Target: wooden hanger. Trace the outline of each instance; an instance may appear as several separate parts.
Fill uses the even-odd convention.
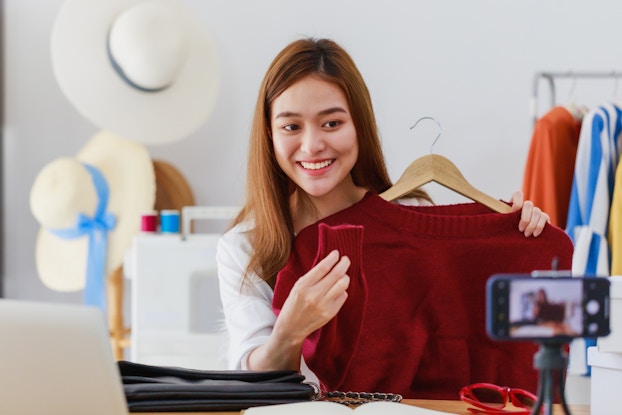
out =
[[[442,156],[434,154],[430,154],[419,158],[410,164],[395,184],[380,195],[385,200],[392,201],[401,197],[413,190],[433,181],[474,201],[482,204],[499,213],[508,213],[512,210],[510,206],[478,190],[469,183],[454,164],[449,160]],[[422,117],[411,129],[415,127],[419,121],[426,119],[430,119],[436,122],[440,129],[440,125],[434,118],[428,117]],[[433,146],[440,136],[440,132],[434,141]]]

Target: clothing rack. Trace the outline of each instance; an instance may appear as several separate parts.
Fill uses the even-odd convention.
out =
[[[560,78],[570,78],[574,79],[581,78],[587,78],[598,79],[607,78],[616,80],[616,89],[617,87],[617,79],[622,77],[622,71],[614,71],[592,72],[578,72],[574,71],[556,72],[535,72],[533,83],[533,90],[531,102],[531,113],[534,125],[537,121],[538,117],[537,109],[538,99],[538,91],[541,78],[546,80],[548,83],[550,91],[550,106],[554,107],[556,103],[555,79]]]

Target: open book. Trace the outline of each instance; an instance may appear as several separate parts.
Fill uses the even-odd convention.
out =
[[[376,415],[380,414],[401,415],[448,415],[448,413],[395,402],[377,401],[363,404],[355,408],[351,408],[345,405],[334,402],[326,401],[312,401],[306,402],[253,407],[243,411],[243,415],[315,415],[319,414],[326,415]]]

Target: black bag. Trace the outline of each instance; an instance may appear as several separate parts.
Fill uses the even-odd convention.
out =
[[[119,360],[118,365],[128,406],[129,412],[185,412],[208,411],[237,411],[255,406],[308,401],[315,399],[318,392],[314,386],[303,383],[304,376],[295,371],[242,371],[228,370],[222,371],[202,370],[146,365]]]

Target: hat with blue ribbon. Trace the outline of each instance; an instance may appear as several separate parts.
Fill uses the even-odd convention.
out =
[[[155,201],[155,176],[153,164],[145,145],[102,131],[89,140],[75,157],[61,157],[47,164],[38,174],[31,189],[30,198],[31,211],[41,226],[37,238],[35,252],[37,273],[45,286],[57,291],[75,291],[84,290],[84,303],[106,309],[105,289],[107,276],[122,263],[134,235],[140,231],[141,214],[153,209]]]
[[[204,24],[198,20],[181,0],[65,0],[60,7],[51,32],[51,55],[53,72],[62,91],[79,113],[98,127],[146,144],[167,143],[181,139],[197,130],[205,121],[215,107],[219,83],[218,55]]]

